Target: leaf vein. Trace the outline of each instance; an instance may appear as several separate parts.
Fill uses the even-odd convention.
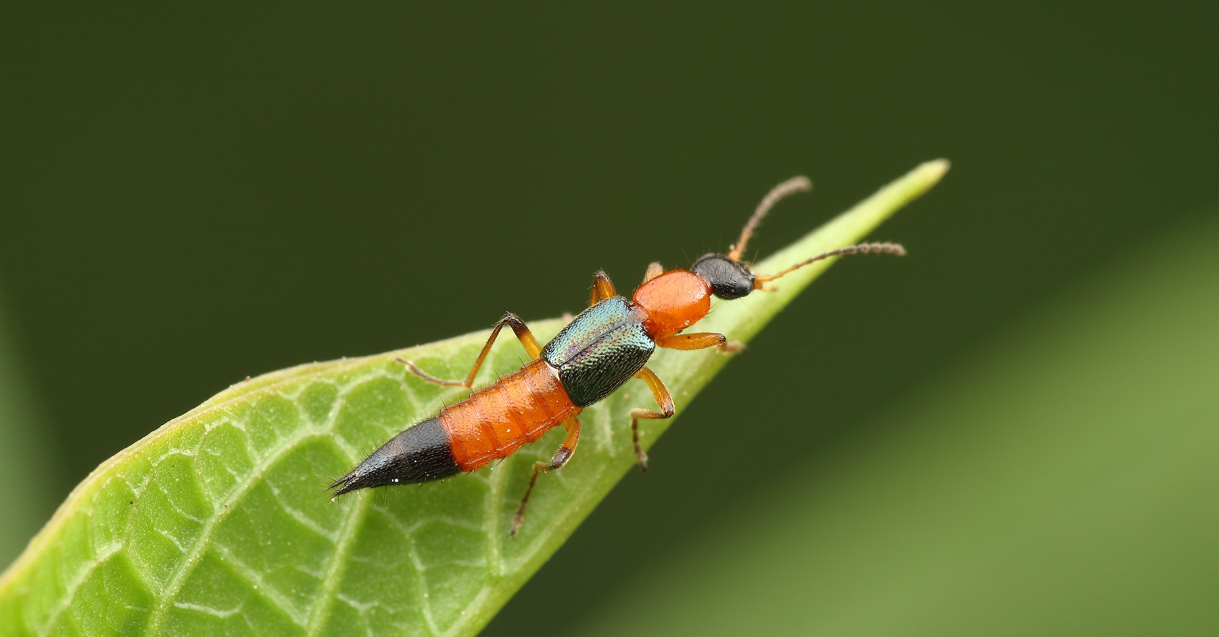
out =
[[[226,564],[234,569],[241,576],[250,582],[259,593],[271,601],[291,618],[293,622],[300,626],[305,626],[305,619],[295,612],[295,606],[291,601],[280,594],[272,587],[266,585],[261,575],[254,569],[247,565],[224,546],[217,544],[215,548]]]
[[[98,568],[108,559],[121,549],[115,548],[107,552],[99,552],[94,562],[80,572],[70,587],[66,587],[64,597],[48,619],[45,630],[41,634],[46,635],[52,634],[57,626],[60,618],[70,605],[77,591],[94,571]]]
[[[219,524],[233,509],[229,504],[236,503],[258,483],[263,473],[280,458],[311,439],[324,437],[321,432],[304,434],[296,439],[281,444],[263,457],[257,466],[250,471],[249,479],[231,492],[226,501],[204,525],[197,539],[178,567],[154,608],[144,635],[158,635],[163,621],[175,597],[196,565],[209,544],[213,532]]]
[[[358,501],[354,510],[349,513],[341,531],[335,549],[328,563],[316,601],[310,614],[306,633],[307,637],[313,637],[319,634],[327,616],[327,611],[337,594],[338,585],[345,570],[345,564],[359,530],[365,519],[370,498],[362,497]]]

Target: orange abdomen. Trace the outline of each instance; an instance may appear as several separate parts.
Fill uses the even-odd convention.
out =
[[[545,360],[539,359],[527,364],[518,371],[502,378],[492,386],[473,392],[468,399],[444,408],[438,417],[450,438],[453,458],[462,471],[473,471],[495,459],[507,457],[522,445],[537,440],[548,430],[562,423],[577,411],[557,375]]]

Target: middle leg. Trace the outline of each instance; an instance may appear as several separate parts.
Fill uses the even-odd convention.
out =
[[[632,440],[637,459],[646,473],[648,456],[643,450],[639,440],[638,429],[638,420],[643,419],[664,419],[671,418],[675,412],[673,398],[659,377],[645,366],[636,376],[646,382],[661,410],[660,412],[643,409],[632,409],[629,413],[631,420]]]
[[[608,276],[603,270],[599,270],[594,275],[594,285],[591,293],[590,302],[590,307],[603,300],[611,298],[617,295],[615,288]]]

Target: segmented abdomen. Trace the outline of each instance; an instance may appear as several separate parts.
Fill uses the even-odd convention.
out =
[[[518,371],[502,378],[492,386],[473,392],[468,399],[444,408],[438,417],[450,438],[453,458],[462,471],[473,471],[493,460],[508,456],[523,444],[537,440],[548,430],[562,423],[577,410],[555,372],[545,360],[539,359],[527,364]]]

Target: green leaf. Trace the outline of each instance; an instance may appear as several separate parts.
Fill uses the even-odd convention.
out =
[[[426,384],[393,361],[401,355],[441,377],[464,377],[488,333],[484,332],[377,356],[299,366],[237,384],[104,463],[81,484],[0,582],[0,633],[17,635],[254,634],[299,635],[468,635],[476,633],[557,548],[635,462],[626,431],[627,411],[653,400],[642,384],[633,382],[583,415],[584,437],[573,462],[539,481],[521,532],[512,539],[506,533],[535,461],[550,457],[563,432],[555,431],[493,468],[422,487],[387,488],[331,500],[323,487],[404,426],[434,414],[443,403],[461,399],[463,391]],[[940,179],[948,163],[927,163],[755,268],[770,273],[816,253],[855,241]],[[721,305],[704,326],[745,342],[830,263],[825,260],[785,278],[779,291]],[[650,365],[669,385],[680,411],[730,358],[716,352],[660,352]],[[517,369],[527,358],[519,343],[505,335],[493,351],[480,383]],[[558,319],[530,323],[539,340],[549,338],[562,326]],[[642,427],[644,444],[649,446],[671,422],[654,421]]]

